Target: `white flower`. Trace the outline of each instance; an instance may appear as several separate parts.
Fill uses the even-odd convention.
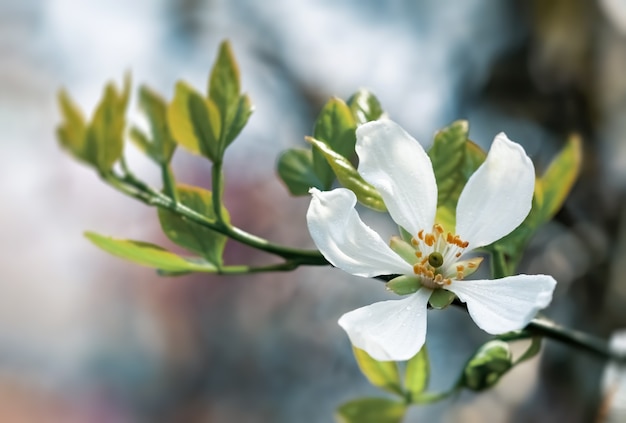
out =
[[[523,328],[539,310],[549,305],[556,282],[550,275],[520,275],[494,280],[462,280],[474,270],[481,260],[466,260],[465,255],[473,249],[490,244],[513,231],[525,218],[530,211],[535,182],[534,167],[521,146],[509,140],[504,133],[497,135],[485,161],[469,179],[459,199],[456,214],[456,234],[447,233],[435,220],[437,204],[437,187],[431,162],[421,145],[393,121],[381,120],[364,124],[357,129],[356,151],[360,161],[358,170],[362,177],[379,191],[393,220],[413,236],[410,257],[406,253],[408,242],[392,248],[373,230],[362,221],[355,209],[356,197],[352,191],[342,188],[324,192],[311,188],[312,199],[307,214],[308,229],[316,245],[331,264],[351,274],[364,277],[393,274],[415,279],[417,291],[401,299],[380,302],[343,314],[338,323],[347,333],[353,345],[364,350],[376,360],[408,360],[419,351],[425,341],[427,304],[433,292],[444,289],[452,292],[467,305],[469,313],[477,325],[488,333],[497,334]]]

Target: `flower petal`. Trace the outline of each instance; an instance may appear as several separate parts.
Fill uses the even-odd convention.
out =
[[[469,313],[477,325],[490,334],[498,334],[520,329],[527,325],[540,309],[544,308],[550,303],[556,282],[550,275],[517,275],[493,280],[468,280],[454,281],[445,288],[455,293],[459,299],[467,304]]]
[[[528,214],[531,208],[535,182],[535,176],[533,163],[526,154],[522,146],[508,139],[503,132],[496,136],[485,161],[469,179],[459,198],[457,208],[456,233],[464,240],[469,242],[469,250],[482,246],[488,245],[510,233],[521,224]]]
[[[394,221],[415,236],[422,229],[430,230],[434,222],[437,203],[437,187],[431,162],[421,145],[398,125],[390,120],[380,120],[364,124],[357,129],[356,151],[360,160],[358,170],[365,180],[374,186],[380,193],[390,214]]]
[[[426,330],[426,315],[428,299],[432,293],[430,289],[421,288],[415,293],[400,300],[391,300],[379,302],[357,309],[345,314],[340,318],[338,323],[347,333],[352,343],[356,347],[364,350],[375,359],[381,361],[403,361],[412,358],[421,348],[425,342]]]
[[[309,231],[316,245],[327,260],[332,264],[353,275],[369,277],[385,274],[413,274],[412,267],[391,249],[373,229],[363,223],[354,207],[356,203],[356,195],[351,191],[344,188],[339,188],[325,193],[313,188],[309,192],[313,195],[307,213],[307,220]]]

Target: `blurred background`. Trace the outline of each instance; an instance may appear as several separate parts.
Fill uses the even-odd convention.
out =
[[[83,230],[171,245],[160,232],[155,212],[101,184],[95,173],[61,152],[53,135],[59,120],[55,94],[64,86],[89,115],[105,83],[131,70],[135,86],[144,82],[170,99],[177,79],[185,79],[202,91],[220,41],[229,37],[241,67],[243,86],[257,106],[248,126],[226,156],[226,203],[237,226],[272,240],[304,248],[313,246],[304,225],[308,198],[291,198],[274,173],[275,159],[281,150],[303,144],[319,110],[331,95],[346,98],[362,86],[374,91],[391,117],[427,146],[436,130],[458,118],[469,119],[472,139],[486,148],[499,130],[524,145],[541,171],[573,131],[583,135],[585,154],[582,175],[562,212],[534,238],[519,271],[552,274],[559,282],[553,303],[545,314],[561,323],[605,337],[626,324],[626,212],[624,206],[626,169],[626,2],[622,0],[445,1],[425,0],[361,1],[215,0],[46,0],[0,0],[0,374],[0,422],[329,422],[337,405],[359,396],[379,396],[358,371],[347,339],[335,322],[346,311],[388,297],[379,282],[352,277],[334,269],[304,268],[292,273],[239,277],[191,276],[161,279],[153,271],[115,259],[96,249],[82,237]],[[547,340],[541,355],[511,371],[489,394],[464,394],[435,405],[412,409],[406,422],[594,422],[606,399],[599,386],[604,362]],[[428,342],[433,368],[431,387],[436,390],[450,387],[471,352],[488,338],[460,311],[430,312]],[[209,164],[178,151],[173,166],[181,181],[209,187]],[[145,179],[158,185],[158,171],[129,145],[127,153],[132,168]],[[236,245],[228,245],[227,260],[232,263],[262,263],[268,258]],[[138,117],[132,102],[130,120]]]

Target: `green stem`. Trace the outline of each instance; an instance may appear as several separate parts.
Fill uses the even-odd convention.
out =
[[[170,165],[166,163],[161,163],[161,170],[162,178],[164,193],[173,200],[174,204],[179,202],[175,179]]]
[[[213,205],[214,213],[216,217],[217,221],[227,226],[231,226],[224,218],[222,209],[223,179],[222,161],[221,160],[215,161],[212,167],[212,201]]]
[[[563,343],[586,351],[603,358],[619,361],[626,361],[626,354],[619,354],[611,350],[608,345],[604,340],[582,332],[566,328],[544,318],[536,318],[531,321],[523,330],[498,336],[498,338],[506,341],[510,341],[522,339],[528,339],[536,336],[540,336],[558,341]]]
[[[146,185],[129,174],[120,177],[114,174],[105,174],[102,179],[114,188],[148,205],[172,211],[191,221],[227,236],[237,241],[257,249],[273,254],[301,265],[328,265],[327,261],[319,251],[298,249],[275,244],[269,241],[246,232],[239,228],[228,225],[221,222],[212,220],[179,203],[175,203],[170,197],[163,194]]]

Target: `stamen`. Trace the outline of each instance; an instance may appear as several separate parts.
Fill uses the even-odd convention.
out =
[[[473,262],[468,262],[467,266],[470,268],[474,268],[478,266]]]
[[[422,253],[421,251],[416,251],[415,254],[417,258],[421,258],[423,254]]]
[[[418,232],[418,237],[420,240],[424,240],[423,234],[424,230],[423,229]]]
[[[431,247],[434,245],[435,239],[434,235],[430,234],[426,234],[425,237],[424,241],[427,245]]]
[[[411,244],[414,246],[418,246],[418,242],[414,237],[412,238],[411,239]]]
[[[455,255],[456,258],[457,256],[457,258],[461,256],[461,252],[457,252]]]
[[[443,227],[439,224],[436,223],[433,227],[434,231],[439,232],[437,233],[442,234],[444,231]]]

